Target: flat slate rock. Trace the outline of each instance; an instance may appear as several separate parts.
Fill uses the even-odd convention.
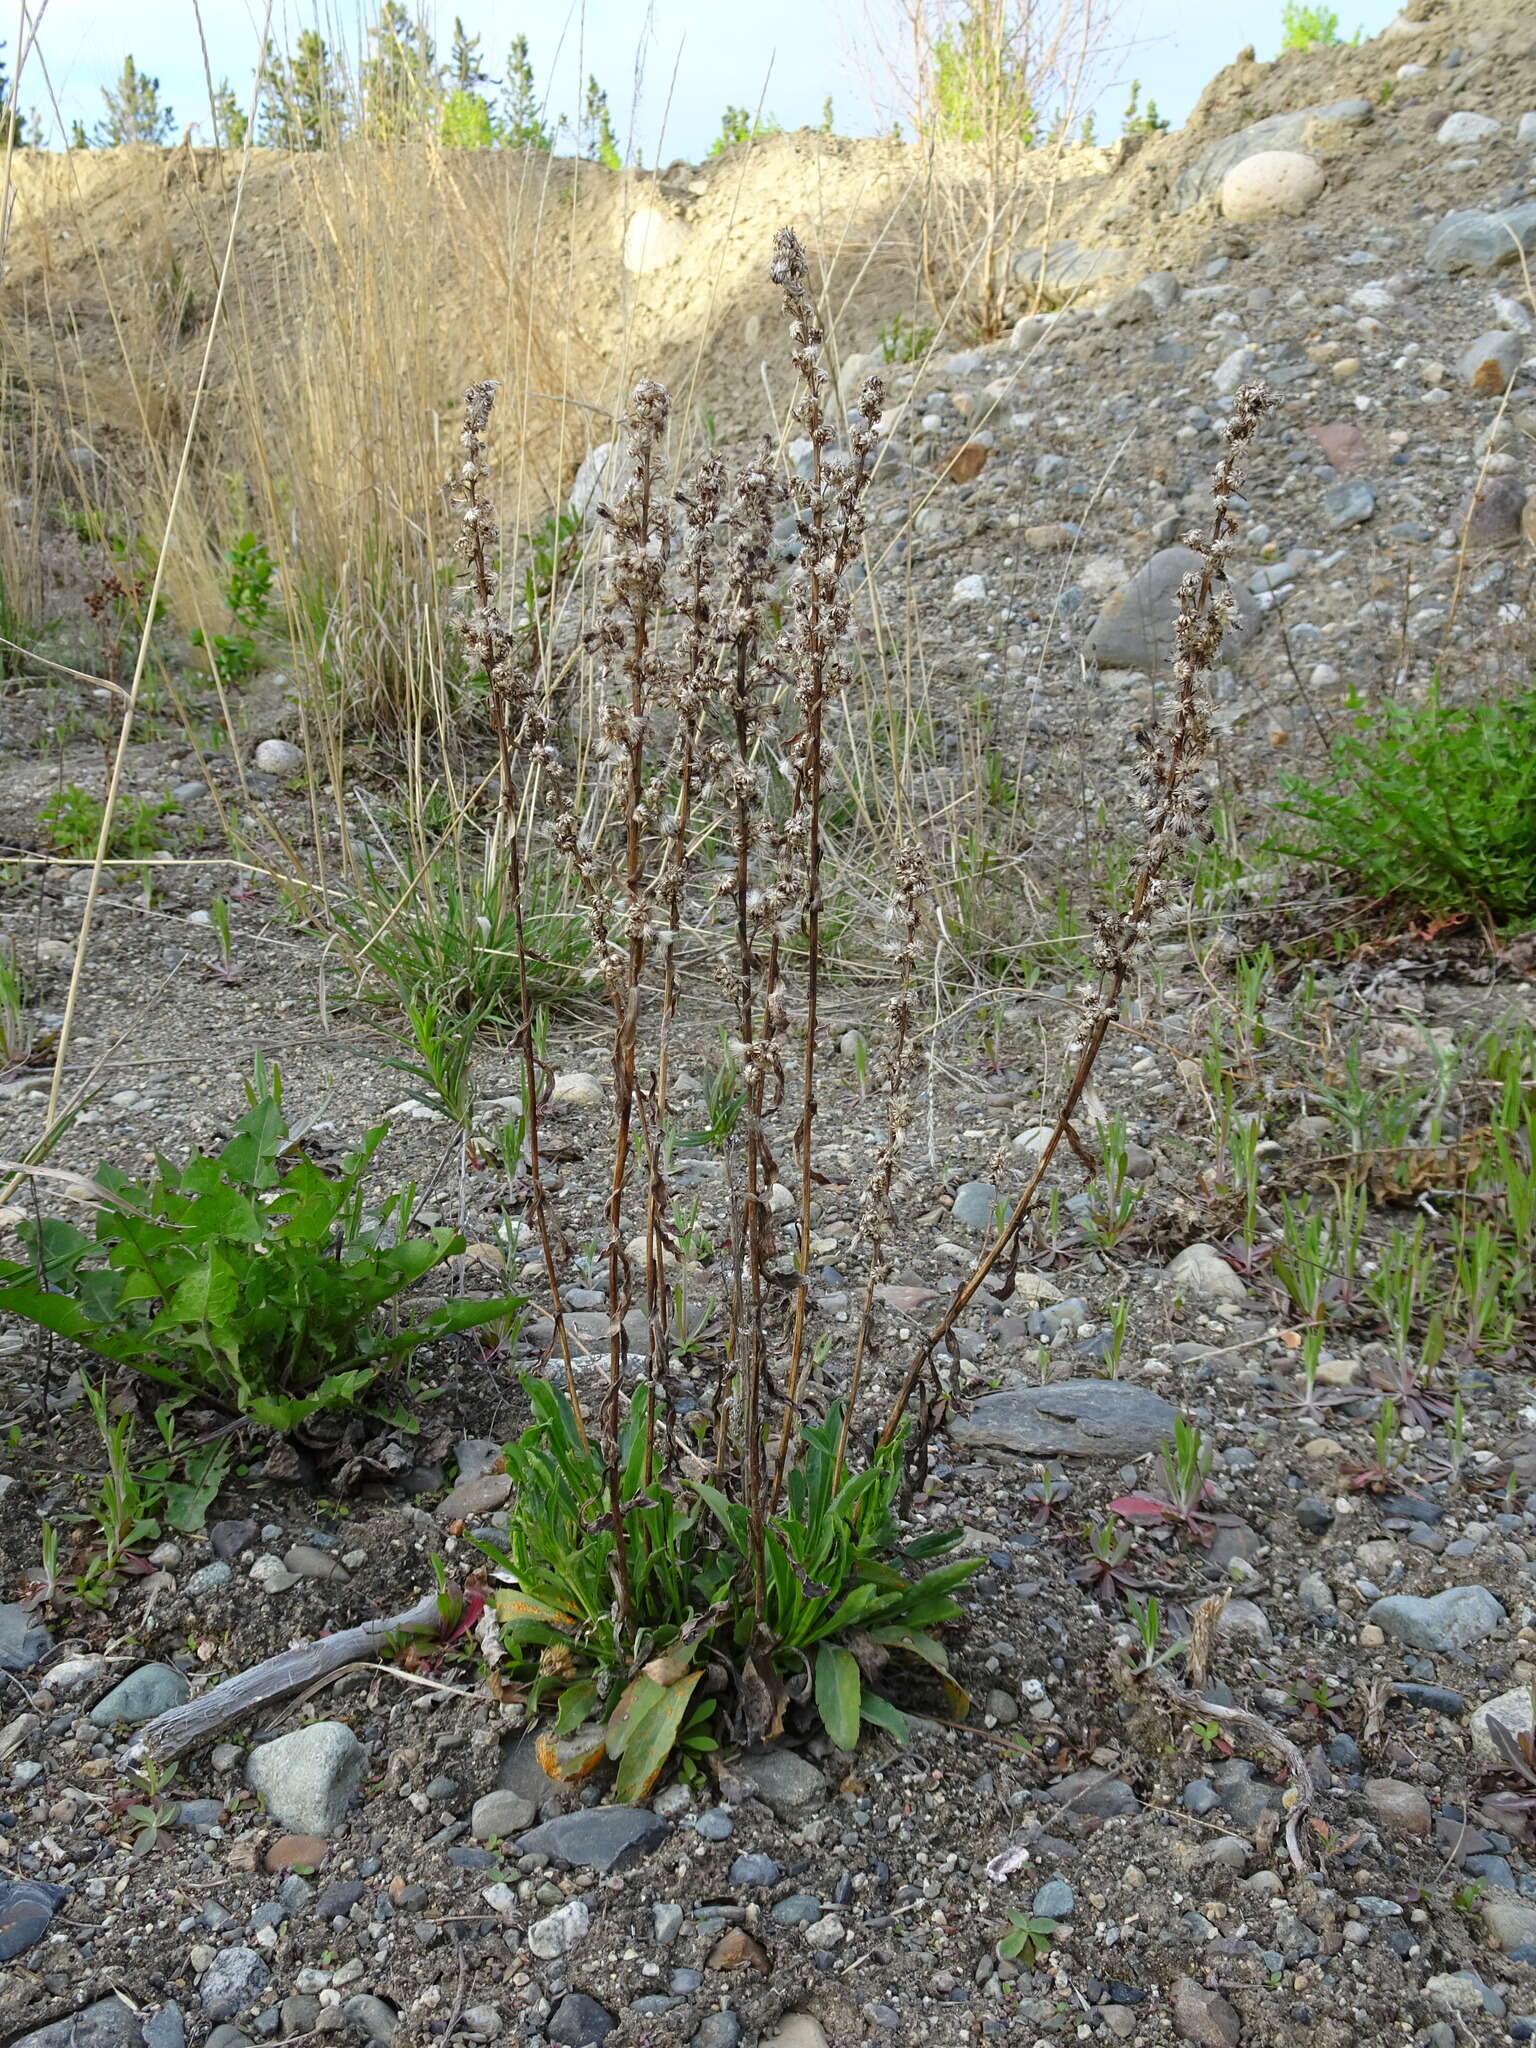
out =
[[[36,1621],[28,1609],[18,1604],[0,1605],[0,1671],[19,1673],[29,1671],[41,1661],[51,1647],[51,1639],[47,1628]]]
[[[1000,1448],[1033,1457],[1067,1455],[1133,1458],[1154,1450],[1173,1434],[1176,1411],[1166,1400],[1147,1389],[1130,1383],[1101,1380],[1072,1380],[1053,1385],[991,1394],[976,1402],[969,1416],[956,1416],[947,1425],[952,1441],[963,1446]]]
[[[36,1944],[47,1931],[56,1909],[66,1896],[65,1888],[35,1880],[0,1880],[0,1963],[10,1962]]]
[[[143,2040],[143,2028],[139,2017],[125,2001],[115,1996],[110,1996],[61,2019],[25,2034],[13,2041],[12,2048],[138,2048]]]
[[[1039,286],[1052,293],[1077,291],[1123,274],[1129,260],[1123,251],[1111,248],[1085,249],[1074,241],[1062,241],[1046,249],[1033,248],[1024,251],[1014,258],[1012,269],[1015,280]]]
[[[646,1808],[592,1807],[555,1817],[516,1839],[515,1854],[541,1853],[574,1867],[591,1869],[604,1875],[627,1868],[658,1845],[670,1830],[668,1822]]]
[[[1456,1654],[1485,1639],[1508,1621],[1505,1610],[1486,1587],[1477,1584],[1448,1588],[1428,1598],[1405,1594],[1390,1595],[1376,1600],[1367,1611],[1367,1618],[1389,1635],[1411,1647],[1443,1655]]]
[[[1427,269],[1442,275],[1470,271],[1489,276],[1536,250],[1536,201],[1526,201],[1499,212],[1460,211],[1448,215],[1431,233],[1424,253]]]

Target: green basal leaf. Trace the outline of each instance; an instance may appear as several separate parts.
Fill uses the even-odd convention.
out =
[[[704,1674],[694,1669],[669,1686],[656,1688],[658,1696],[639,1714],[623,1746],[622,1759],[614,1787],[615,1797],[625,1803],[638,1802],[649,1794],[677,1742],[693,1694]]]
[[[904,1745],[909,1741],[910,1733],[907,1717],[897,1708],[882,1697],[866,1690],[861,1697],[860,1712],[863,1720],[882,1729]]]
[[[849,1650],[833,1643],[823,1643],[817,1651],[814,1679],[814,1692],[817,1709],[829,1737],[840,1750],[851,1751],[857,1747],[861,1712],[862,1676],[857,1661]]]
[[[106,1163],[97,1174],[100,1197],[93,1238],[57,1218],[21,1228],[35,1258],[0,1264],[0,1307],[189,1396],[200,1395],[272,1428],[291,1429],[314,1413],[353,1405],[385,1366],[419,1347],[520,1313],[523,1298],[442,1304],[416,1327],[379,1318],[404,1290],[462,1248],[462,1238],[448,1229],[407,1237],[400,1190],[383,1200],[402,1241],[383,1244],[363,1231],[361,1178],[386,1129],[379,1125],[333,1180],[296,1147],[283,1109],[280,1075],[260,1065],[248,1087],[249,1109],[223,1150],[178,1164],[160,1157],[146,1183],[136,1183]]]
[[[597,1686],[595,1681],[585,1680],[567,1686],[561,1695],[552,1732],[556,1740],[567,1735],[587,1721],[597,1700]]]

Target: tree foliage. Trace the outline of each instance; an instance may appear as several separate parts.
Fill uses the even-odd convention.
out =
[[[264,80],[258,126],[259,139],[265,147],[294,150],[316,150],[335,144],[347,131],[345,84],[328,46],[317,30],[302,31],[291,53],[284,56],[269,45],[264,65]]]
[[[93,146],[104,147],[138,144],[162,145],[174,138],[175,126],[173,110],[161,101],[159,80],[139,70],[131,54],[126,56],[115,86],[101,88],[106,113],[91,135]]]
[[[527,36],[515,36],[509,47],[502,97],[503,113],[501,138],[507,147],[551,152],[554,146],[554,135],[544,119],[544,108],[537,93]]]
[[[14,90],[8,77],[2,55],[0,57],[0,149],[25,147],[27,143],[24,121],[17,107],[13,106]],[[5,49],[4,41],[0,38],[0,53]],[[19,76],[16,84],[19,89]]]

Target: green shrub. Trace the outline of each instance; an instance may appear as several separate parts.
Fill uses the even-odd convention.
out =
[[[1286,0],[1282,15],[1282,34],[1281,49],[1285,51],[1306,51],[1316,47],[1332,47],[1340,42],[1337,12],[1325,6],[1304,4],[1304,0]]]
[[[1015,137],[1027,146],[1035,142],[1038,126],[1028,37],[1023,33],[1024,23],[995,5],[968,11],[932,41],[929,126],[948,140],[975,145],[995,144],[1001,136]]]
[[[924,1560],[952,1546],[960,1532],[936,1532],[901,1547],[892,1512],[901,1477],[901,1439],[879,1450],[865,1469],[850,1476],[840,1459],[841,1410],[800,1430],[803,1461],[789,1469],[782,1506],[767,1516],[760,1622],[747,1589],[753,1551],[748,1509],[704,1480],[654,1472],[645,1389],[634,1395],[620,1438],[619,1542],[601,1449],[588,1441],[565,1397],[544,1381],[528,1381],[534,1424],[505,1454],[514,1485],[505,1550],[481,1546],[518,1584],[494,1596],[513,1664],[533,1679],[530,1707],[558,1694],[552,1737],[541,1744],[541,1759],[556,1776],[583,1776],[605,1756],[618,1764],[616,1797],[642,1800],[675,1750],[686,1760],[717,1746],[709,1724],[725,1690],[726,1720],[750,1692],[777,1726],[795,1682],[810,1678],[810,1696],[832,1742],[852,1751],[865,1721],[905,1739],[906,1717],[874,1688],[872,1675],[895,1652],[936,1670],[957,1718],[969,1705],[949,1675],[947,1653],[928,1631],[962,1612],[951,1596],[982,1560],[957,1560],[909,1581],[891,1559]],[[613,1588],[621,1561],[628,1578],[628,1624],[620,1626]]]
[[[1275,849],[1344,871],[1363,891],[1430,915],[1475,914],[1502,925],[1536,918],[1536,689],[1464,706],[1446,706],[1436,686],[1421,707],[1389,702],[1370,708],[1352,698],[1350,727],[1334,740],[1327,778],[1317,783],[1289,777],[1283,809],[1308,829],[1300,843],[1270,842]]]
[[[192,645],[209,648],[216,675],[227,683],[247,680],[259,666],[258,634],[264,627],[270,610],[274,565],[264,543],[252,532],[242,534],[226,554],[224,594],[231,615],[232,631],[206,639],[200,629],[190,635]]]
[[[877,336],[883,361],[888,365],[916,363],[923,359],[932,347],[935,337],[935,329],[907,322],[898,313],[889,325],[881,328]]]
[[[385,1327],[377,1313],[436,1266],[465,1249],[462,1236],[445,1229],[407,1238],[415,1191],[408,1185],[385,1200],[376,1226],[365,1226],[362,1181],[387,1127],[375,1127],[332,1180],[297,1149],[283,1110],[280,1075],[258,1063],[246,1115],[220,1154],[197,1156],[180,1168],[161,1158],[148,1182],[136,1183],[108,1164],[99,1168],[94,1238],[56,1217],[18,1227],[29,1259],[0,1262],[0,1308],[187,1395],[195,1395],[271,1427],[287,1430],[318,1410],[349,1406],[385,1369],[424,1343],[504,1317],[522,1307],[521,1298],[451,1302],[410,1328]]]
[[[770,137],[782,132],[780,125],[771,114],[763,118],[756,118],[749,109],[728,105],[723,112],[720,133],[710,146],[705,155],[711,157],[721,154],[728,148]]]
[[[70,858],[88,858],[95,855],[104,814],[104,801],[73,782],[55,793],[43,807],[39,817],[49,842],[56,852]],[[145,799],[130,799],[117,805],[108,841],[107,857],[119,859],[143,858],[164,849],[168,841],[158,821],[177,810],[173,799],[167,798],[154,805]]]

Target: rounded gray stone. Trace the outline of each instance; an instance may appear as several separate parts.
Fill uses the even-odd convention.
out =
[[[741,2024],[736,2014],[728,2009],[707,2014],[694,2036],[693,2048],[737,2048],[742,2038]]]
[[[124,2000],[111,1996],[19,2037],[11,2043],[11,2048],[139,2048],[144,2036],[140,2018]]]
[[[98,1728],[110,1728],[121,1722],[136,1726],[186,1702],[190,1695],[190,1685],[183,1673],[168,1665],[151,1662],[132,1671],[91,1710],[89,1720]]]
[[[1373,517],[1376,509],[1376,499],[1373,487],[1363,480],[1347,480],[1329,486],[1323,493],[1323,510],[1330,530],[1340,532],[1365,523]]]
[[[1096,1818],[1108,1818],[1128,1815],[1140,1811],[1140,1801],[1131,1786],[1101,1768],[1089,1768],[1059,1780],[1052,1789],[1053,1797],[1059,1806],[1076,1814]]]
[[[1428,1598],[1404,1594],[1390,1595],[1376,1600],[1368,1610],[1368,1619],[1393,1638],[1415,1648],[1443,1655],[1455,1654],[1490,1636],[1508,1620],[1504,1609],[1488,1589],[1480,1585],[1449,1588]]]
[[[1469,548],[1477,550],[1514,545],[1521,538],[1527,491],[1522,481],[1513,474],[1492,474],[1482,478],[1461,511]]]
[[[1482,334],[1468,346],[1459,359],[1458,370],[1463,382],[1478,395],[1499,396],[1506,392],[1518,373],[1523,357],[1523,341],[1520,335],[1506,329],[1495,329]]]
[[[291,742],[276,738],[268,738],[257,745],[254,755],[254,765],[259,772],[276,776],[296,774],[304,765],[303,751]]]
[[[787,1926],[812,1926],[823,1917],[825,1910],[820,1900],[811,1895],[796,1894],[777,1901],[770,1910],[770,1918],[777,1924]]]
[[[1085,655],[1100,666],[1157,672],[1170,670],[1176,653],[1175,620],[1178,603],[1177,589],[1184,575],[1203,569],[1202,558],[1186,547],[1174,546],[1157,551],[1123,590],[1107,599],[1086,641]],[[1256,614],[1246,593],[1233,586],[1230,591],[1237,617],[1227,632],[1227,651],[1242,645],[1251,632]]]
[[[347,1998],[341,2009],[348,2021],[371,2042],[381,2044],[381,2048],[389,2048],[398,2033],[398,2013],[384,2000],[371,1994],[361,1993]]]
[[[341,1827],[361,1781],[366,1753],[351,1729],[338,1722],[317,1722],[306,1725],[255,1750],[247,1760],[246,1781],[262,1798],[270,1815],[292,1833],[328,1836]]]
[[[828,1792],[827,1780],[813,1764],[793,1750],[777,1747],[764,1747],[746,1752],[737,1762],[737,1772],[751,1784],[754,1792],[782,1822],[791,1823],[825,1804]]]
[[[962,1185],[955,1195],[951,1213],[952,1221],[959,1226],[974,1232],[987,1232],[993,1228],[994,1213],[999,1199],[999,1191],[992,1182],[984,1180],[973,1180]]]
[[[197,1597],[214,1591],[228,1582],[233,1576],[233,1568],[226,1560],[215,1559],[192,1573],[186,1582],[185,1591],[190,1597]]]
[[[501,1840],[519,1835],[533,1826],[537,1819],[537,1808],[518,1792],[507,1789],[498,1789],[485,1794],[475,1802],[471,1815],[471,1832],[477,1841]]]
[[[229,2020],[255,2002],[265,1990],[270,1980],[270,1970],[256,1949],[242,1946],[222,1950],[214,1958],[199,1983],[199,2001],[205,2015],[214,2020]]]

